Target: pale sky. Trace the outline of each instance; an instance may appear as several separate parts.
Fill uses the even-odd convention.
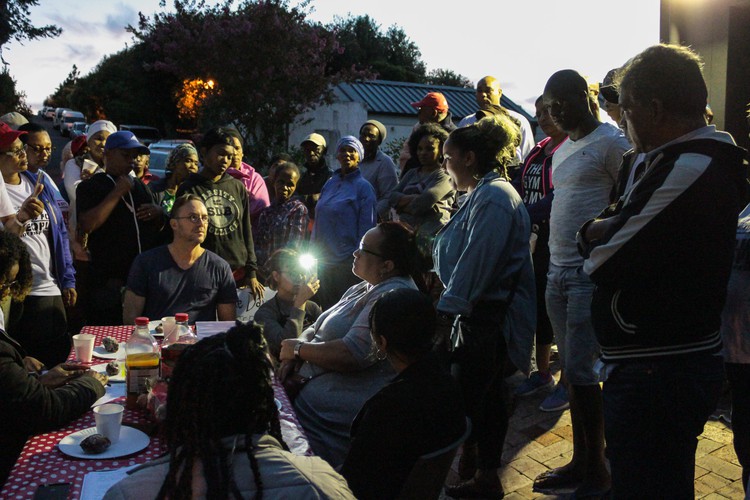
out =
[[[388,0],[312,0],[311,20],[328,23],[336,16],[369,14],[384,30],[394,24],[398,24],[420,49],[428,70],[440,68],[453,70],[475,81],[488,74],[498,77],[506,95],[533,114],[533,104],[549,76],[559,69],[572,68],[599,82],[610,68],[619,66],[641,50],[659,41],[659,0],[601,0],[595,3],[588,0],[464,0],[460,1]],[[63,28],[64,33],[56,39],[8,44],[3,54],[20,89],[26,92],[28,103],[35,108],[61,83],[75,63],[83,75],[87,73],[106,55],[118,51],[133,41],[123,26],[136,23],[138,10],[147,15],[159,10],[159,0],[133,0],[123,1],[80,0],[65,2],[58,0],[41,0],[40,6],[32,8],[32,20],[37,24],[53,23]]]

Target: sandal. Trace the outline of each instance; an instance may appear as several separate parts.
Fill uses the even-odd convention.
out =
[[[577,488],[582,481],[583,477],[574,472],[565,469],[561,468],[552,469],[539,474],[534,481],[533,487],[533,491],[537,492],[546,493],[552,491],[564,489],[572,489]]]

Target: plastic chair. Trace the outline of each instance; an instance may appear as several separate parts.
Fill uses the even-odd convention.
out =
[[[420,456],[411,470],[397,498],[399,500],[430,500],[438,498],[442,489],[449,470],[458,449],[470,435],[471,429],[470,419],[466,418],[466,431],[458,440],[446,447],[436,451]]]

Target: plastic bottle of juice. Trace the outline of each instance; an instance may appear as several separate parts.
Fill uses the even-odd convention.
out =
[[[162,375],[165,379],[171,377],[172,371],[184,349],[197,342],[197,338],[188,324],[188,314],[184,313],[177,313],[175,316],[176,327],[174,333],[164,340],[161,353],[163,362],[162,367]]]
[[[146,380],[153,377],[160,377],[160,353],[156,341],[149,331],[149,319],[145,317],[137,317],[135,320],[136,326],[131,336],[126,343],[126,407],[131,409],[136,408],[138,396],[147,392]]]

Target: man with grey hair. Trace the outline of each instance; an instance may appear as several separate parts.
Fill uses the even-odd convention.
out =
[[[582,226],[577,239],[586,258],[584,269],[596,285],[592,307],[592,319],[605,366],[603,396],[607,451],[611,466],[613,498],[693,498],[696,441],[718,401],[724,377],[719,329],[733,257],[738,214],[741,208],[744,185],[742,161],[745,151],[735,145],[731,136],[704,122],[707,93],[699,56],[684,46],[656,45],[636,55],[619,74],[619,103],[635,148],[646,155],[633,184],[606,218],[591,219]]]

